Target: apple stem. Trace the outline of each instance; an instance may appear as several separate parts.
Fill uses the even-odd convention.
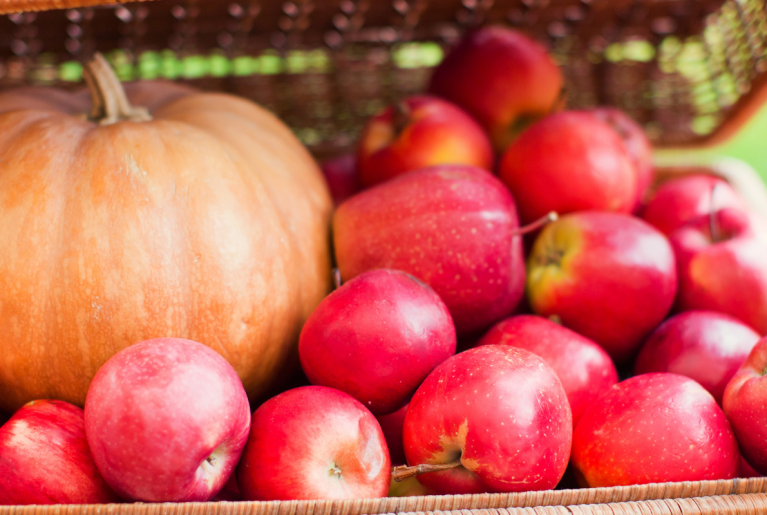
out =
[[[551,211],[546,215],[523,227],[517,228],[512,234],[515,236],[521,236],[539,229],[552,222],[558,220],[558,215],[555,211]]]
[[[333,277],[335,289],[337,289],[341,287],[342,286],[342,282],[340,270],[338,268],[334,268],[332,274],[333,272]]]
[[[395,139],[399,137],[399,136],[409,123],[409,119],[410,111],[409,107],[405,101],[401,101],[393,104],[392,121],[392,125]]]
[[[714,205],[714,197],[716,189],[718,184],[715,183],[712,187],[710,195],[709,216],[709,228],[711,240],[715,243],[719,241],[720,233],[719,227],[716,219]]]
[[[410,466],[402,465],[394,468],[392,472],[392,479],[397,482],[400,482],[411,477],[414,477],[421,474],[446,470],[458,467],[462,465],[461,460],[459,459],[453,462],[445,464],[422,464],[414,466]]]

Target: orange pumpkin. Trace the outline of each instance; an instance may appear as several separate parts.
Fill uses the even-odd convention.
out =
[[[153,337],[172,336],[199,340],[220,353],[235,367],[252,399],[268,390],[295,355],[297,338],[303,322],[329,289],[330,271],[329,236],[331,201],[316,163],[287,127],[270,113],[249,101],[222,94],[201,94],[176,85],[140,84],[125,92],[102,56],[85,68],[93,105],[89,116],[87,93],[70,93],[44,88],[29,88],[0,94],[0,410],[13,410],[35,398],[55,398],[82,405],[92,377],[109,357],[131,344]],[[134,108],[128,100],[139,98],[151,109]]]

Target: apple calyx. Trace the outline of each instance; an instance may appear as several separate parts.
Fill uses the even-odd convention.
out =
[[[414,466],[401,465],[394,468],[392,472],[392,479],[397,482],[400,482],[404,480],[421,474],[446,470],[463,466],[460,458],[452,462],[445,464],[422,464]]]
[[[537,230],[552,222],[558,220],[558,215],[556,211],[551,211],[542,217],[536,220],[525,226],[515,229],[512,233],[513,236],[519,236],[524,235]]]
[[[331,465],[330,469],[329,467],[329,475],[332,477],[336,477],[341,478],[342,476],[342,472],[340,467],[334,462]]]

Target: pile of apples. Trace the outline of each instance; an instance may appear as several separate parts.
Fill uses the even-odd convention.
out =
[[[0,428],[0,504],[372,498],[395,494],[508,492],[551,489],[559,485],[602,486],[723,479],[767,474],[767,337],[767,270],[767,223],[722,179],[703,175],[680,177],[654,188],[651,147],[640,126],[615,108],[563,111],[562,74],[541,46],[516,32],[494,26],[469,33],[434,72],[428,95],[408,98],[372,117],[361,137],[357,154],[327,162],[323,169],[338,206],[331,226],[337,267],[336,287],[306,320],[297,349],[309,385],[291,389],[263,403],[252,413],[240,380],[225,359],[201,343],[165,337],[136,344],[111,357],[92,381],[84,409],[51,399],[26,404]]]

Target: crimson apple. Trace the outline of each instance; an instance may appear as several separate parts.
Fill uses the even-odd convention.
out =
[[[572,417],[566,394],[555,372],[542,358],[523,349],[502,345],[484,345],[453,356],[434,370],[419,388],[411,400],[404,424],[403,438],[407,463],[414,467],[403,470],[394,469],[397,477],[401,474],[421,473],[419,480],[423,485],[441,494],[447,494],[541,490],[554,488],[564,474],[570,453],[572,433]]]
[[[514,200],[502,183],[487,171],[474,167],[453,165],[428,168],[407,174],[355,195],[338,207],[333,219],[333,231],[337,262],[342,276],[347,280],[371,269],[388,268],[406,271],[431,286],[447,305],[459,336],[483,329],[512,312],[523,295],[525,276],[522,239],[518,234],[518,222]]]
[[[306,386],[287,391],[271,399],[259,407],[253,414],[249,438],[236,473],[241,493],[246,500],[347,499],[385,497],[390,485],[390,460],[383,433],[374,416],[358,401],[343,392],[323,386]]]
[[[763,475],[758,472],[752,467],[748,463],[743,457],[741,457],[737,477],[740,478],[744,478],[763,477]]]
[[[498,26],[491,26],[469,32],[458,45],[451,50],[433,73],[429,88],[430,92],[456,103],[477,119],[491,136],[496,150],[501,153],[516,136],[533,121],[557,109],[562,102],[563,77],[558,67],[548,55],[544,47],[519,32]]]
[[[406,415],[409,404],[405,404],[402,408],[390,414],[382,415],[376,417],[383,432],[387,445],[392,465],[401,465],[406,463],[403,444],[403,431],[404,419]]]
[[[299,353],[302,367],[312,384],[331,387],[347,393],[364,404],[374,414],[387,414],[395,411],[403,406],[430,372],[439,364],[454,354],[456,349],[456,334],[450,314],[438,295],[427,285],[408,274],[396,270],[379,269],[366,272],[350,280],[328,295],[310,315],[301,332],[299,343]]]
[[[598,343],[617,361],[624,361],[631,357],[643,340],[665,317],[673,303],[677,288],[677,275],[673,251],[666,237],[642,220],[623,214],[593,211],[570,214],[545,227],[535,242],[528,263],[528,298],[535,313],[545,316],[557,316],[565,326]]]
[[[758,342],[726,387],[723,398],[723,408],[732,426],[744,458],[759,474],[767,474],[767,377],[764,372],[767,368],[767,336]]]
[[[553,369],[562,383],[570,404],[574,427],[587,407],[618,381],[618,375],[612,361],[606,352],[594,342],[562,326],[543,317],[528,315],[512,316],[494,325],[479,342],[478,345],[500,344],[525,349],[543,358]]]
[[[351,196],[358,192],[360,188],[356,154],[351,153],[342,155],[326,161],[322,164],[321,169],[325,178],[335,205],[339,204]]]
[[[457,106],[444,100],[428,96],[414,96],[388,107],[369,120],[360,138],[358,153],[358,163],[362,185],[369,186],[385,181],[407,172],[430,166],[448,164],[462,164],[492,170],[494,157],[491,144],[486,134],[474,119]]]
[[[652,372],[669,372],[692,378],[704,387],[721,404],[725,387],[731,378],[743,363],[760,336],[749,327],[729,316],[711,311],[689,311],[677,315],[667,320],[654,330],[642,347],[637,357],[634,370],[637,375]]]
[[[96,467],[86,440],[82,409],[65,402],[53,400],[31,401],[23,406],[0,429],[0,505],[59,504],[95,504],[119,502],[117,495],[109,488]]]
[[[680,311],[691,310],[710,310],[727,314],[752,327],[761,335],[767,334],[767,247],[767,241],[759,231],[751,214],[736,209],[726,208],[697,218],[672,233],[670,237],[676,256],[679,273],[679,292],[676,305]]]
[[[740,459],[737,443],[725,415],[709,392],[693,380],[676,374],[662,373],[651,373],[633,377],[613,386],[596,402],[587,409],[574,431],[573,440],[572,462],[576,470],[590,487],[600,487],[667,482],[731,479],[737,475]]]
[[[598,107],[591,111],[594,116],[601,120],[606,122],[616,131],[623,141],[627,151],[634,165],[637,179],[637,201],[634,207],[639,208],[654,180],[654,169],[652,161],[652,146],[642,127],[624,112],[614,107]]]
[[[109,485],[125,499],[155,502],[207,501],[213,498],[227,482],[239,459],[249,431],[250,411],[246,393],[234,369],[218,353],[197,342],[176,338],[158,338],[133,345],[114,355],[98,371],[88,390],[85,406],[85,431],[97,467]]]
[[[710,212],[725,208],[730,208],[746,212],[747,207],[740,195],[724,180],[710,175],[694,174],[670,180],[662,184],[653,194],[643,211],[642,218],[668,236],[687,223],[702,216],[707,216]]]
[[[561,215],[575,211],[600,210],[628,213],[634,209],[637,199],[637,175],[634,164],[622,139],[612,127],[589,112],[581,111],[566,111],[551,115],[531,125],[506,151],[501,160],[499,171],[501,179],[511,191],[517,204],[521,221],[525,225],[553,210]]]

